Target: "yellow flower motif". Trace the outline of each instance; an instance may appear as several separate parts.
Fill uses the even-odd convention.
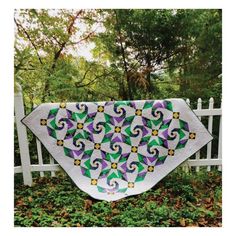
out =
[[[57,140],[57,145],[59,146],[63,146],[64,142],[63,140]]]
[[[91,179],[91,185],[97,185],[97,179]]]
[[[79,147],[81,144],[81,142],[77,140],[77,142],[75,144],[76,147]]]
[[[114,195],[114,192],[107,192],[108,195]]]
[[[74,165],[79,166],[80,166],[81,162],[81,160],[77,159],[74,160]]]
[[[62,102],[64,103],[60,103],[60,108],[65,108],[66,107],[66,103]]]
[[[179,119],[180,115],[180,113],[178,112],[173,112],[173,118],[175,119]]]
[[[168,151],[168,155],[173,156],[174,156],[174,152],[175,153],[173,149],[169,149]]]
[[[117,169],[117,163],[112,163],[111,166],[112,169]]]
[[[153,136],[157,136],[158,134],[158,130],[153,130],[152,133]]]
[[[77,123],[77,128],[79,129],[83,129],[83,124],[81,123]]]
[[[99,112],[103,112],[104,110],[104,106],[98,106],[97,111]]]
[[[40,125],[44,126],[47,125],[47,119],[41,119],[40,121]]]
[[[140,109],[136,109],[135,113],[137,116],[141,116],[142,114],[142,110]]]
[[[121,131],[121,127],[115,126],[115,133],[120,133]]]
[[[128,188],[134,188],[134,183],[132,182],[128,182]]]
[[[148,166],[148,172],[153,172],[154,170],[154,166]]]
[[[101,144],[97,143],[95,143],[94,147],[97,151],[98,150],[101,148]]]
[[[136,146],[132,146],[131,148],[131,152],[136,153],[137,153],[138,149]]]
[[[196,133],[191,132],[190,134],[189,132],[189,139],[195,139],[196,137]]]

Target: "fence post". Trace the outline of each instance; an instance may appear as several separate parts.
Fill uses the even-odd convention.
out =
[[[197,110],[201,110],[202,108],[202,102],[201,98],[198,98],[197,106]],[[200,149],[196,154],[196,160],[199,160],[200,158]],[[196,168],[197,173],[198,171],[199,173],[200,168],[198,165]],[[198,120],[201,120],[201,116],[197,117],[200,119]]]
[[[18,85],[18,91],[14,96],[14,105],[16,121],[16,126],[17,130],[20,153],[21,162],[23,177],[24,184],[27,185],[31,186],[32,184],[32,177],[30,163],[30,159],[28,142],[27,135],[26,127],[21,123],[21,119],[23,119],[25,115],[24,110],[22,91],[20,85]]]
[[[219,135],[218,150],[218,159],[222,159],[222,114],[220,117],[219,131]],[[222,171],[222,165],[219,165],[218,168],[219,171]]]
[[[212,141],[208,143],[207,146],[207,159],[209,160],[211,159],[212,145]],[[211,114],[208,119],[208,131],[212,134],[213,121],[213,117]],[[211,97],[209,100],[209,109],[213,109],[214,105],[214,99]],[[207,166],[207,171],[210,171],[211,170],[211,166]]]

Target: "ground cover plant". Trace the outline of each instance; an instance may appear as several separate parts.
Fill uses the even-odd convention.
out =
[[[70,179],[64,174],[60,174],[55,177],[35,177],[33,187],[24,186],[16,175],[15,181],[15,226],[56,227],[156,227],[185,227],[189,226],[212,227],[220,227],[222,224],[222,198],[221,172],[215,171],[208,172],[204,171],[186,173],[179,169],[170,174],[160,182],[152,189],[144,193],[135,196],[131,196],[114,202],[107,202],[94,199],[76,187]]]

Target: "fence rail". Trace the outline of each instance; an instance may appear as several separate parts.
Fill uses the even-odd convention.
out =
[[[15,112],[15,120],[19,145],[21,162],[21,166],[14,166],[14,173],[23,173],[23,180],[25,185],[32,186],[32,172],[39,172],[41,177],[43,177],[45,171],[49,171],[51,174],[51,176],[55,176],[55,172],[61,170],[60,166],[54,163],[54,159],[50,156],[49,163],[44,163],[43,159],[42,148],[41,142],[37,138],[36,143],[38,164],[31,164],[31,160],[29,152],[29,148],[26,127],[21,123],[21,119],[25,116],[24,109],[23,98],[21,89],[19,87],[18,93],[14,96],[15,106],[14,104]],[[189,159],[181,166],[185,170],[190,167],[194,167],[198,172],[201,166],[206,166],[208,171],[210,171],[212,166],[217,166],[221,172],[222,166],[222,108],[214,108],[214,99],[210,97],[209,104],[209,109],[202,109],[202,101],[200,97],[197,102],[197,109],[193,110],[200,120],[203,117],[208,117],[208,131],[212,134],[213,126],[213,120],[215,115],[220,117],[219,125],[218,148],[218,153],[216,157],[212,155],[212,142],[208,143],[207,148],[206,156],[201,156],[201,150],[196,153],[193,159]],[[186,101],[188,105],[190,105],[190,101],[188,98]]]

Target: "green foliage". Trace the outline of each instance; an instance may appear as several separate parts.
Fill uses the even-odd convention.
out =
[[[53,177],[36,178],[32,187],[23,186],[16,177],[15,182],[15,226],[31,226],[46,227],[50,226],[57,227],[63,226],[106,227],[110,226],[119,227],[161,227],[184,226],[221,226],[221,199],[222,195],[221,188],[221,173],[216,171],[210,172],[201,171],[198,173],[187,173],[177,170],[158,183],[153,189],[138,195],[129,197],[113,202],[100,201],[91,198],[85,193],[78,189],[73,182],[63,175],[57,177]]]
[[[221,96],[221,79],[217,76],[221,74],[222,46],[222,38],[221,34],[222,21],[221,10],[213,9],[208,9],[150,10],[129,9],[124,10],[17,10],[15,14],[16,33],[15,44],[15,81],[22,85],[27,109],[32,109],[33,103],[39,103],[47,101],[77,101],[143,99],[177,97],[189,98],[195,101],[199,96],[206,100],[212,95],[219,104]],[[84,58],[78,50],[82,49],[84,44],[88,46],[94,44],[92,51],[93,59]],[[98,30],[93,31],[97,26]]]

